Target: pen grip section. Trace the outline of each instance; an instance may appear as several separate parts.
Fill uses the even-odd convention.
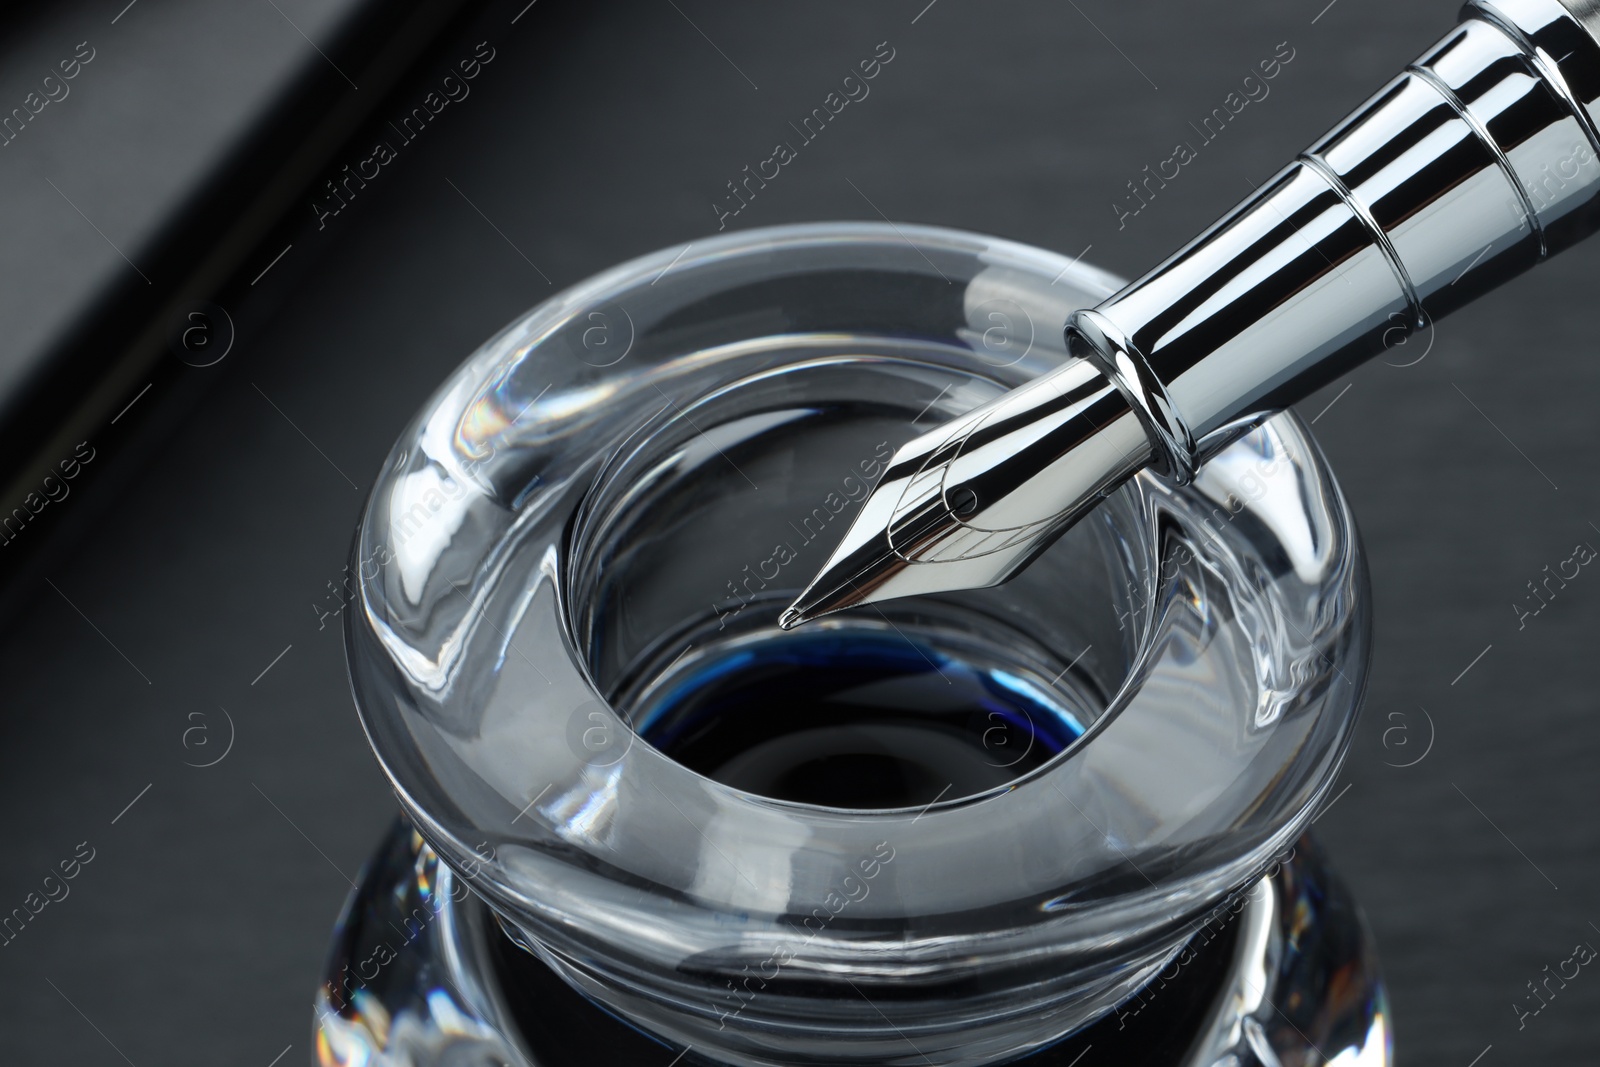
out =
[[[1372,357],[1413,344],[1426,349],[1436,320],[1600,228],[1600,40],[1600,13],[1571,10],[1556,0],[1475,0],[1464,9],[1463,22],[1227,215],[1144,277],[1067,325],[1069,346],[1102,364],[1144,414],[1156,453],[1181,480],[1223,436],[1236,435],[1242,416],[1285,408]]]

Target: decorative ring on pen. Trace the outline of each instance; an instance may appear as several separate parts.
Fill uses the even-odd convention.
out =
[[[1409,310],[1413,329],[1423,329],[1429,322],[1417,289],[1389,234],[1378,221],[1367,204],[1358,198],[1335,169],[1316,152],[1306,151],[1299,154],[1296,162],[1321,178],[1365,227],[1389,265]]]
[[[1573,89],[1563,73],[1561,65],[1571,53],[1554,60],[1524,27],[1488,0],[1472,0],[1465,6],[1472,16],[1501,32],[1522,52],[1533,72],[1558,96],[1580,126],[1595,152],[1600,154],[1600,131],[1584,102]],[[1588,27],[1565,5],[1561,5],[1561,13],[1578,31],[1579,36],[1593,40]]]
[[[1548,245],[1542,221],[1531,195],[1520,179],[1504,148],[1497,142],[1485,124],[1468,106],[1448,83],[1429,67],[1414,62],[1406,67],[1406,72],[1434,89],[1471,129],[1481,145],[1494,159],[1502,175],[1512,188],[1521,207],[1525,223],[1538,242],[1540,260],[1548,257]]]
[[[1068,349],[1072,355],[1089,361],[1118,388],[1136,412],[1153,444],[1156,458],[1151,467],[1174,484],[1185,485],[1192,481],[1199,465],[1194,435],[1176,407],[1165,386],[1144,357],[1113,322],[1095,310],[1079,310],[1068,316],[1065,332]]]

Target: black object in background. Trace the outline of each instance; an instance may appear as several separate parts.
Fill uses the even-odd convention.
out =
[[[7,10],[0,21],[0,198],[9,207],[11,233],[0,244],[0,337],[0,586],[73,531],[57,525],[67,497],[90,493],[103,468],[94,459],[129,442],[159,404],[175,414],[196,400],[207,379],[183,371],[210,366],[224,358],[239,333],[271,315],[273,287],[257,284],[301,243],[300,262],[313,256],[305,231],[316,183],[346,179],[329,163],[473,6],[473,0],[272,0],[258,4],[114,1]]]

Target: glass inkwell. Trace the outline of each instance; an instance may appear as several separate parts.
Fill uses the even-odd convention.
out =
[[[1348,508],[1308,431],[1292,413],[1272,417],[1212,460],[1182,489],[1141,473],[1004,586],[868,605],[783,633],[776,618],[823,562],[894,450],[911,438],[1067,360],[1060,323],[1116,291],[1117,279],[1054,254],[989,237],[922,227],[832,223],[748,231],[646,256],[556,295],[485,344],[436,392],[395,445],[361,522],[353,552],[362,609],[348,614],[348,651],[358,712],[405,815],[369,863],[340,920],[313,1024],[321,1063],[425,1066],[642,1064],[819,1065],[919,1064],[1388,1065],[1391,1025],[1376,961],[1358,910],[1305,832],[1343,760],[1364,680],[1369,638],[1366,571]]]

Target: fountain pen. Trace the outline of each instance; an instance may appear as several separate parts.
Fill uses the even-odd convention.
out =
[[[1253,194],[1157,267],[1094,308],[1073,313],[1064,325],[1068,359],[1060,366],[900,447],[825,567],[779,620],[784,629],[845,608],[907,596],[996,585],[1015,575],[1106,495],[1145,467],[1180,485],[1189,482],[1207,458],[1277,412],[1600,227],[1600,0],[1470,0],[1453,30]]]

